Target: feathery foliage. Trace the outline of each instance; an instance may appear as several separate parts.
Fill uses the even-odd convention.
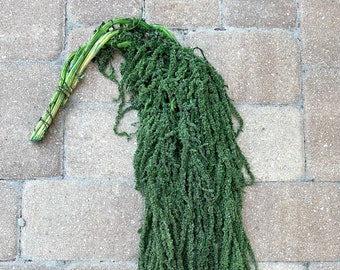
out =
[[[39,122],[30,140],[37,141],[41,140],[54,116],[56,106],[65,105],[70,94],[78,82],[84,69],[90,60],[95,60],[104,76],[117,83],[113,70],[110,65],[115,49],[119,49],[125,59],[121,67],[122,78],[119,84],[119,107],[114,129],[117,134],[130,137],[131,134],[119,131],[119,122],[129,110],[137,110],[139,119],[137,134],[137,148],[134,158],[134,166],[136,181],[136,188],[145,197],[145,212],[142,226],[139,253],[138,270],[251,270],[251,261],[257,270],[255,258],[242,223],[242,199],[245,186],[252,184],[254,179],[247,162],[236,141],[236,137],[242,129],[243,121],[228,97],[223,79],[205,58],[201,50],[181,46],[167,29],[158,25],[150,25],[139,19],[116,19],[100,26],[91,41],[72,54],[65,64],[58,90],[52,99],[49,107]],[[238,128],[233,127],[233,116],[238,123]],[[126,93],[130,93],[128,101]]]

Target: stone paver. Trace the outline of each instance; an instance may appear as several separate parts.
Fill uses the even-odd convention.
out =
[[[66,268],[66,270],[137,270],[137,264],[129,263],[111,263],[109,264],[105,263],[101,263],[99,264],[86,264],[88,265],[76,264],[72,265]]]
[[[89,25],[98,24],[113,19],[124,17],[141,17],[142,11],[142,0],[114,0],[116,1],[104,0],[91,1],[89,0],[69,0],[69,14],[71,21],[78,23]]]
[[[204,32],[190,33],[187,39],[187,44],[193,47],[197,46],[203,49],[207,58],[211,63],[223,77],[229,86],[230,96],[238,103],[266,104],[270,103],[289,104],[297,102],[300,92],[300,86],[299,55],[297,45],[292,35],[281,31],[267,32],[241,32],[236,31]]]
[[[309,270],[336,270],[340,269],[340,262],[314,262],[316,263],[311,263],[309,267]]]
[[[0,68],[1,77],[0,82],[2,88],[0,92],[0,106],[5,113],[0,114],[0,150],[0,158],[1,162],[0,171],[0,179],[25,179],[48,176],[57,176],[61,175],[62,140],[62,126],[59,115],[50,129],[49,133],[43,142],[38,144],[33,144],[29,139],[34,127],[48,105],[50,99],[58,83],[59,73],[59,68],[46,64],[17,64],[1,63]]]
[[[14,259],[17,254],[17,223],[18,211],[17,192],[14,187],[8,184],[0,182],[0,211],[1,215],[0,222],[0,260],[9,260]]]
[[[59,269],[53,266],[48,266],[41,264],[35,263],[31,263],[25,262],[24,264],[20,263],[8,263],[1,265],[0,263],[0,270],[56,270]]]
[[[70,31],[70,32],[67,38],[67,42],[66,49],[67,55],[68,55],[72,52],[78,49],[83,45],[88,42],[89,42],[90,38],[94,35],[94,33],[97,28],[98,27],[88,27],[86,28],[76,28]]]
[[[0,28],[0,49],[1,53],[0,60],[26,59],[33,60],[49,60],[56,59],[62,49],[63,40],[65,1],[61,0],[50,1],[48,0],[26,0],[22,1],[2,1],[0,12],[1,21]]]
[[[259,270],[306,270],[306,268],[303,264],[299,263],[276,263],[278,262],[274,263],[270,262],[271,263],[259,263]]]
[[[291,107],[272,107],[270,106],[262,107],[240,106],[239,111],[244,120],[245,125],[239,139],[239,144],[250,164],[257,181],[288,181],[300,179],[304,176],[304,154],[303,139],[301,117],[298,109]]]
[[[216,0],[208,0],[190,1],[174,0],[170,1],[166,0],[146,0],[145,5],[146,13],[146,17],[148,21],[161,24],[170,27],[178,27],[182,28],[193,27],[218,27],[220,23],[219,16],[219,2]]]
[[[246,27],[269,28],[294,28],[296,24],[296,1],[292,0],[278,0],[274,1],[268,0],[245,0],[241,1],[237,0],[232,0],[225,3],[226,12],[225,16],[227,25],[239,27]]]
[[[340,65],[340,36],[339,32],[340,26],[340,1],[336,0],[301,0],[301,34],[303,45],[303,59],[306,63],[314,65],[324,65],[333,66]]]
[[[98,71],[97,64],[91,62],[85,70],[85,76],[78,85],[72,96],[70,100],[79,101],[91,102],[96,101],[111,102],[118,97],[118,85],[106,78]],[[121,59],[118,54],[119,59]]]
[[[22,251],[25,256],[42,259],[53,260],[68,260],[101,259],[124,260],[136,259],[139,239],[138,231],[142,213],[142,199],[131,184],[125,183],[116,183],[109,181],[36,181],[28,182],[24,187],[22,212],[26,225],[22,230]]]
[[[340,186],[332,183],[259,183],[247,189],[244,207],[244,220],[247,231],[256,255],[259,261],[328,261],[337,260],[340,256],[340,234],[339,230],[340,222],[340,213],[338,210],[340,206]]]
[[[340,142],[339,138],[340,130],[340,105],[339,107],[340,95],[339,89],[340,81],[340,72],[337,70],[326,70],[310,72],[306,76],[304,85],[305,91],[305,107],[307,150],[307,170],[311,177],[323,181],[340,181]]]
[[[89,105],[85,104],[81,106],[76,106],[67,111],[65,131],[66,132],[65,147],[66,156],[65,167],[66,175],[71,177],[82,178],[107,178],[134,179],[133,162],[133,157],[136,147],[136,140],[134,139],[127,141],[126,137],[117,136],[113,131],[115,120],[117,106],[109,105]],[[136,113],[132,112],[124,118],[120,130],[132,130],[131,124],[137,121]]]

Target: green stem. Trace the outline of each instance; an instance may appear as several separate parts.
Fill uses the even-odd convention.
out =
[[[150,25],[139,19],[119,18],[107,22],[99,27],[89,42],[71,54],[65,63],[62,70],[58,88],[53,95],[51,99],[48,107],[43,115],[35,127],[33,133],[30,138],[31,141],[36,142],[41,141],[44,137],[58,111],[61,106],[65,106],[68,100],[70,95],[77,85],[82,77],[84,71],[93,58],[97,55],[101,48],[111,40],[114,36],[118,36],[121,30],[128,27],[133,28],[139,26],[147,29],[154,28],[160,30],[169,38],[176,41],[176,38],[171,34],[169,30],[162,26],[154,24]],[[122,48],[131,45],[130,41],[124,40],[116,44],[116,48]],[[113,27],[116,25],[120,25],[117,29]]]
[[[30,139],[32,142],[37,142],[42,140],[61,106],[65,106],[72,91],[76,87],[80,80],[81,75],[91,61],[105,44],[114,36],[119,33],[119,30],[105,33],[109,28],[105,24],[105,27],[101,27],[93,37],[88,44],[82,47],[77,51],[73,52],[67,60],[63,67],[61,74],[61,78],[59,82],[59,86],[53,95],[51,99],[48,107],[43,115],[39,120]]]

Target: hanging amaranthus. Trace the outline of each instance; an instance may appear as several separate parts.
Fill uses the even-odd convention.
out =
[[[139,119],[137,134],[137,148],[134,158],[136,188],[145,197],[145,210],[140,239],[138,270],[250,270],[252,261],[257,269],[253,252],[243,227],[241,211],[244,187],[253,183],[254,179],[248,164],[235,139],[243,127],[242,120],[228,96],[223,79],[208,62],[200,49],[182,47],[167,29],[158,25],[150,25],[139,19],[116,19],[101,25],[89,42],[70,55],[63,67],[58,88],[51,100],[48,108],[37,125],[31,137],[31,141],[40,141],[44,136],[60,106],[64,106],[73,90],[83,76],[83,72],[90,61],[95,60],[104,76],[116,82],[113,69],[109,64],[114,56],[114,50],[119,50],[125,59],[125,63],[121,67],[122,78],[119,84],[119,107],[114,129],[117,134],[131,136],[118,130],[119,124],[125,113],[131,110],[137,110]],[[238,121],[237,130],[233,125],[233,116]],[[126,93],[130,93],[128,101]]]

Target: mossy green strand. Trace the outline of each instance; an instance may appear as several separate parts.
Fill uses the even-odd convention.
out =
[[[77,84],[85,68],[91,60],[95,60],[104,76],[116,82],[113,69],[110,64],[114,56],[114,50],[119,50],[125,59],[121,67],[122,78],[119,84],[119,108],[113,130],[119,135],[132,136],[125,132],[119,131],[119,122],[129,110],[137,110],[139,119],[137,134],[137,149],[134,156],[134,166],[136,181],[136,188],[145,197],[145,212],[140,234],[138,270],[250,270],[252,263],[257,268],[255,257],[244,229],[241,212],[244,188],[253,183],[254,177],[250,170],[249,165],[236,142],[236,137],[242,129],[243,122],[227,94],[227,89],[222,78],[205,58],[201,50],[181,46],[167,29],[158,25],[150,25],[139,19],[118,19],[106,23],[99,27],[91,41],[72,54],[65,64],[59,86],[46,112],[42,117],[30,140],[37,141],[42,139],[59,106],[65,104],[70,94]],[[233,124],[233,116],[237,123],[237,130]]]

